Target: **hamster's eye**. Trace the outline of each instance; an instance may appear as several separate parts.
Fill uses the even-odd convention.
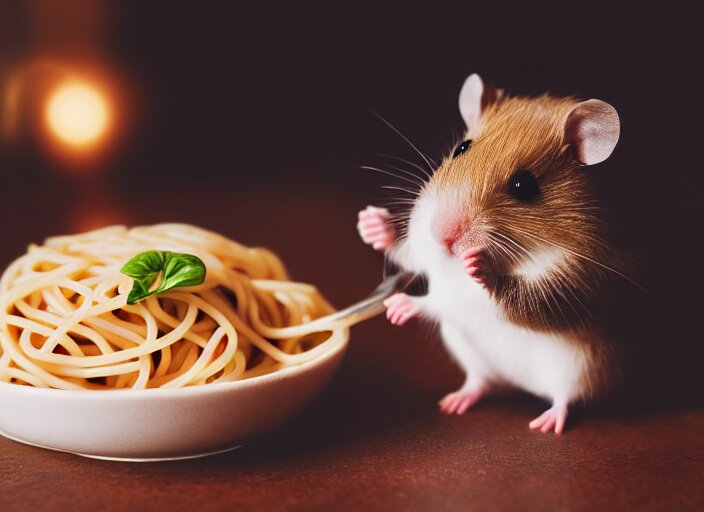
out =
[[[465,152],[470,146],[472,141],[470,140],[465,140],[457,146],[453,153],[453,158],[458,156]]]
[[[510,179],[508,191],[510,195],[521,201],[530,201],[536,198],[539,193],[539,186],[537,180],[531,172],[527,170],[517,170]]]

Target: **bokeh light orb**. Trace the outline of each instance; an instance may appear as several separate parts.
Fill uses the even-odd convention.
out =
[[[79,82],[71,82],[60,84],[50,96],[47,104],[46,117],[51,132],[61,141],[72,146],[80,147],[90,145],[102,138],[108,128],[110,113],[109,105],[104,95],[96,88],[87,83]]]

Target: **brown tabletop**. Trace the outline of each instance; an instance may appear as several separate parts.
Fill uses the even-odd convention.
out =
[[[444,417],[437,411],[437,399],[460,384],[463,377],[446,355],[435,332],[418,322],[396,329],[380,317],[353,328],[348,354],[331,387],[295,419],[235,451],[198,460],[157,463],[107,462],[39,449],[0,438],[0,511],[38,510],[472,510],[701,510],[704,505],[704,412],[691,404],[672,409],[661,405],[650,410],[596,409],[577,411],[570,419],[567,432],[561,437],[530,432],[527,423],[546,406],[541,401],[523,394],[489,398],[461,417]],[[315,282],[338,307],[352,302],[372,289],[381,275],[381,259],[358,241],[354,226],[356,211],[365,204],[369,190],[345,194],[343,183],[324,190],[308,190],[294,194],[273,191],[267,186],[224,187],[213,196],[184,188],[163,196],[189,201],[187,212],[171,206],[166,199],[139,197],[115,191],[96,208],[86,199],[75,213],[60,208],[56,218],[26,219],[12,243],[3,249],[3,265],[27,242],[54,231],[71,229],[79,219],[121,218],[131,222],[185,220],[218,230],[243,242],[267,244],[282,255],[296,279]],[[49,188],[34,199],[52,204]]]

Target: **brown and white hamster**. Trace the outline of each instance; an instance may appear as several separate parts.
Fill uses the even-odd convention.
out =
[[[440,165],[418,194],[405,227],[395,225],[386,209],[371,206],[360,212],[358,226],[362,239],[406,270],[427,276],[428,293],[420,298],[398,293],[385,301],[389,321],[399,326],[417,314],[438,322],[445,345],[467,376],[463,386],[440,401],[440,409],[447,414],[462,414],[492,388],[509,385],[548,399],[553,406],[531,422],[529,428],[562,433],[569,405],[606,389],[614,373],[614,344],[600,327],[598,312],[606,306],[610,281],[625,278],[618,255],[605,240],[599,209],[590,188],[588,166],[607,160],[617,143],[621,126],[615,108],[602,101],[552,97],[508,97],[501,90],[485,85],[477,74],[467,77],[459,96],[459,108],[467,127],[466,137]]]

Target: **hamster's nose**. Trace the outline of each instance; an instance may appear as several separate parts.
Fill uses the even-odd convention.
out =
[[[456,237],[448,237],[443,240],[443,244],[446,249],[448,253],[453,253],[453,247],[456,241]]]
[[[453,253],[453,248],[464,232],[466,227],[465,223],[462,219],[452,218],[440,218],[435,218],[431,225],[432,235],[437,242],[446,249],[448,253]]]

